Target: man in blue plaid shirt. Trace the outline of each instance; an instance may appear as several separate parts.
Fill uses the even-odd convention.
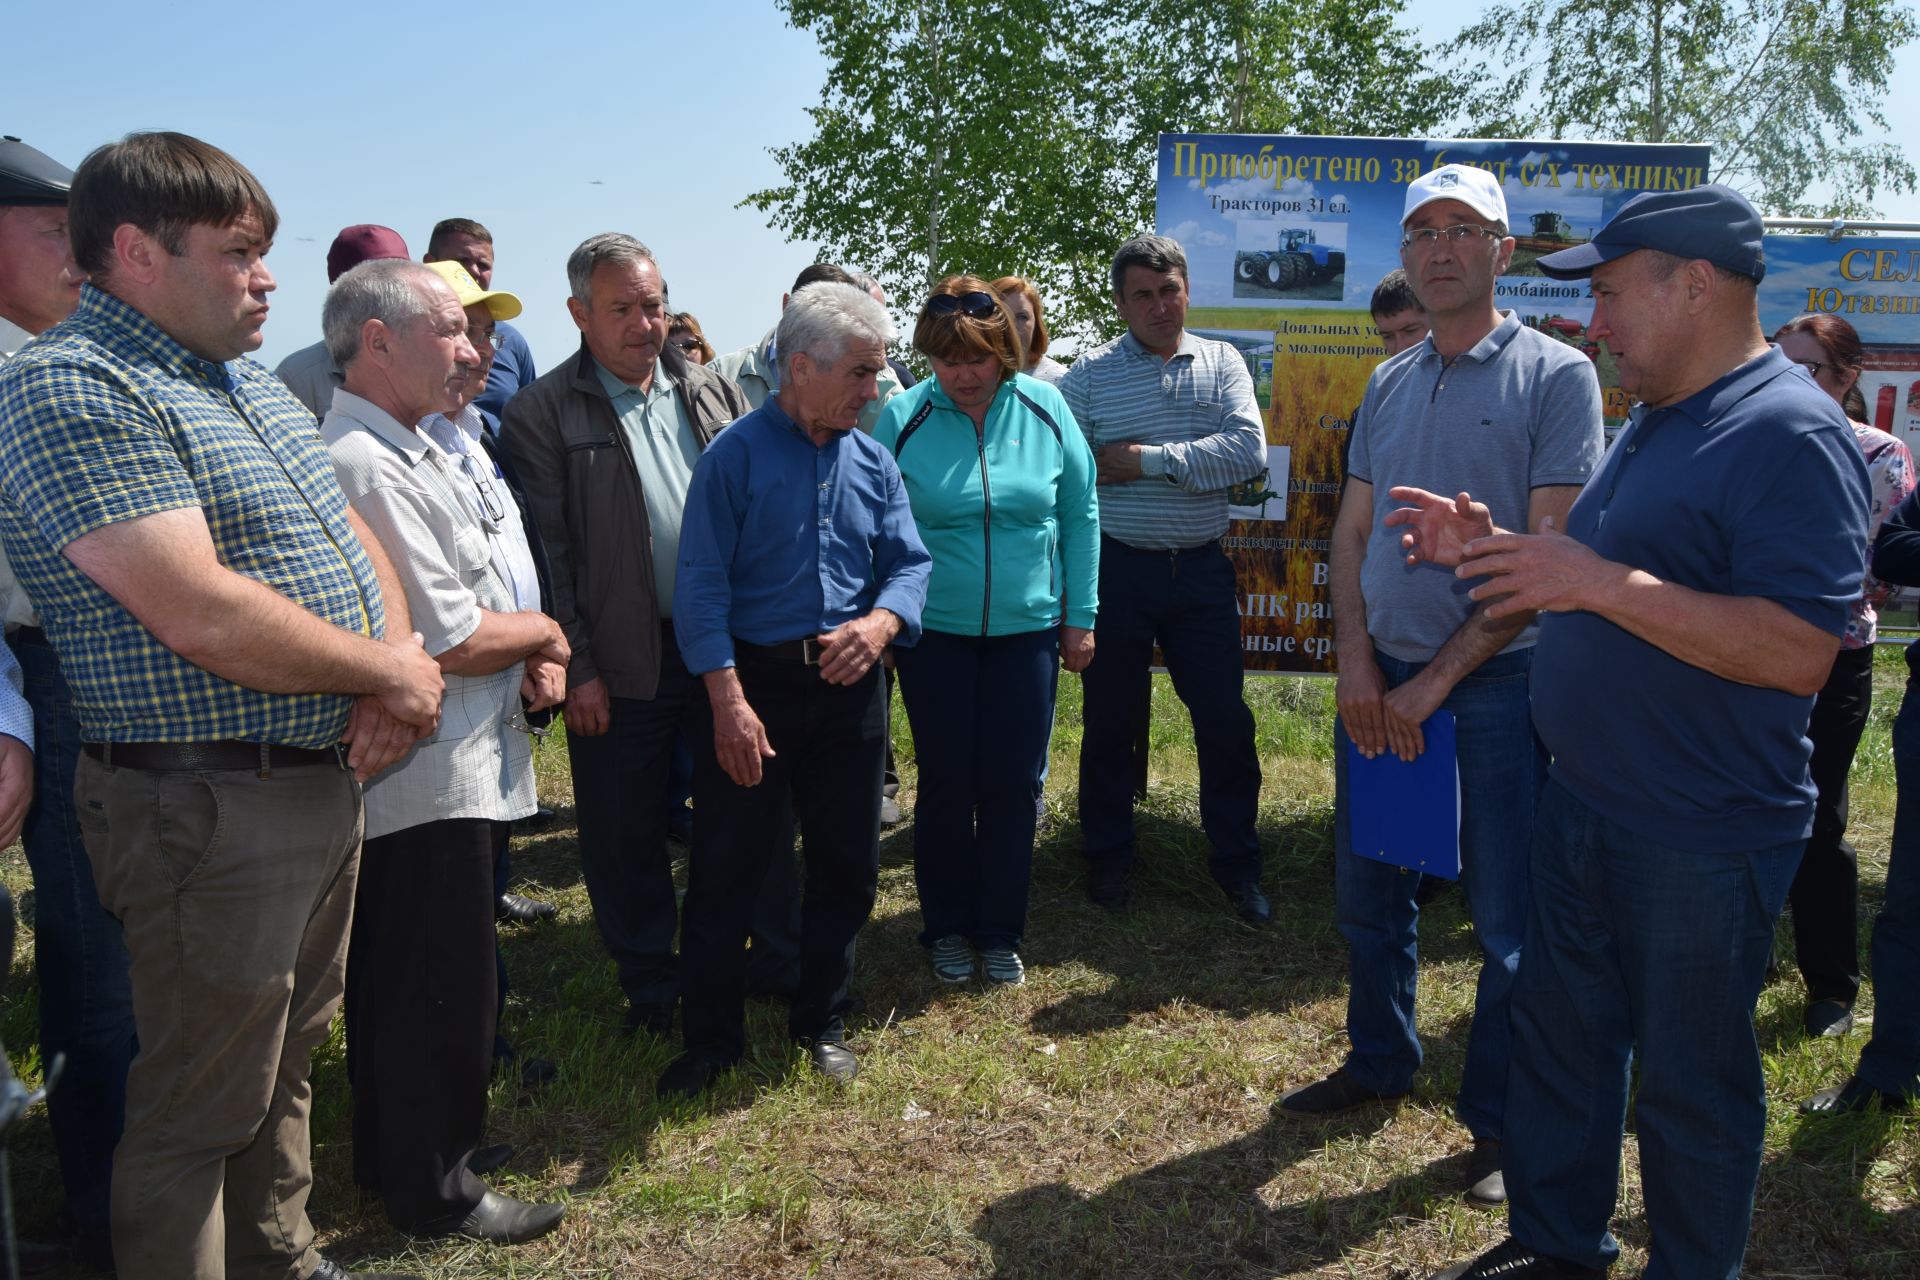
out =
[[[407,624],[405,602],[375,544],[348,510],[312,417],[265,368],[240,357],[259,346],[273,279],[264,264],[278,216],[256,178],[223,151],[184,135],[147,132],[95,150],[73,178],[68,221],[76,262],[89,278],[75,311],[0,370],[0,537],[70,680],[83,746],[75,781],[77,814],[103,902],[121,921],[129,954],[139,1051],[128,1076],[126,1128],[114,1160],[111,1233],[119,1272],[144,1277],[251,1275],[337,1280],[347,1274],[317,1254],[307,1216],[309,1061],[339,1003],[362,824],[360,782],[396,759],[438,721],[442,677]]]

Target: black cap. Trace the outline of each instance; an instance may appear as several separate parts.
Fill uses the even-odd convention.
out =
[[[0,137],[0,206],[41,205],[67,205],[73,172],[14,136]]]
[[[1758,282],[1765,276],[1762,222],[1752,205],[1735,190],[1717,183],[1671,192],[1643,192],[1624,203],[1588,243],[1537,258],[1539,270],[1552,278],[1566,280],[1588,277],[1597,266],[1640,249],[1652,249],[1690,260],[1702,259]]]

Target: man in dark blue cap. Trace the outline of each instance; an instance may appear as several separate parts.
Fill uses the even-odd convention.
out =
[[[41,627],[39,614],[0,551],[0,610],[4,611],[7,644],[24,677],[37,763],[22,835],[35,886],[34,952],[39,985],[40,1055],[43,1064],[63,1055],[66,1063],[49,1096],[49,1118],[67,1202],[84,1262],[110,1266],[109,1207],[112,1155],[123,1128],[126,1076],[136,1048],[128,959],[119,922],[102,905],[78,824],[72,785],[80,748],[79,731],[61,664]],[[83,275],[74,261],[67,229],[70,170],[17,138],[0,138],[0,320],[36,336],[68,317],[78,300]],[[10,796],[0,802],[0,839],[16,829]],[[0,769],[0,794],[6,794],[6,770]]]
[[[1761,334],[1755,288],[1765,271],[1760,218],[1739,194],[1718,185],[1636,196],[1590,242],[1538,260],[1555,279],[1592,278],[1593,324],[1636,404],[1630,422],[1572,508],[1564,532],[1546,523],[1533,535],[1494,530],[1482,504],[1408,490],[1400,513],[1412,554],[1456,565],[1493,617],[1538,610],[1542,618],[1531,678],[1534,724],[1554,760],[1535,824],[1529,928],[1514,994],[1506,1158],[1511,1238],[1441,1278],[1602,1276],[1619,1252],[1611,1232],[1632,1063],[1640,1068],[1635,1110],[1649,1239],[1648,1280],[1734,1278],[1740,1271],[1761,1155],[1765,1092],[1751,1020],[1776,923],[1812,824],[1807,721],[1860,588],[1868,502],[1866,465],[1837,406]]]

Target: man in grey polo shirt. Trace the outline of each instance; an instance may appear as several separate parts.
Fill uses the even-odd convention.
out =
[[[1115,301],[1129,332],[1077,359],[1059,387],[1096,455],[1100,505],[1101,549],[1096,657],[1083,674],[1084,724],[1078,799],[1092,901],[1114,911],[1128,902],[1133,851],[1133,726],[1145,692],[1156,642],[1192,720],[1199,768],[1201,821],[1212,850],[1210,870],[1244,921],[1259,926],[1271,917],[1259,884],[1260,850],[1255,825],[1261,779],[1252,715],[1242,697],[1242,655],[1235,574],[1220,544],[1228,522],[1227,489],[1262,472],[1267,448],[1250,374],[1235,347],[1185,332],[1189,276],[1184,251],[1168,237],[1144,236],[1120,246],[1111,269]]]
[[[1423,1055],[1415,1029],[1418,873],[1354,853],[1350,837],[1347,741],[1369,759],[1391,752],[1410,761],[1426,747],[1421,725],[1438,709],[1454,716],[1460,788],[1461,876],[1483,961],[1457,1107],[1476,1144],[1468,1169],[1468,1199],[1485,1205],[1505,1202],[1500,1153],[1509,1044],[1509,999],[1526,921],[1528,853],[1534,805],[1547,765],[1530,725],[1527,681],[1535,632],[1530,615],[1491,622],[1465,593],[1473,585],[1430,563],[1408,564],[1398,528],[1384,523],[1401,486],[1451,494],[1467,490],[1495,507],[1505,525],[1534,529],[1547,517],[1560,524],[1603,449],[1599,386],[1588,358],[1495,308],[1494,285],[1514,253],[1502,187],[1486,170],[1449,164],[1415,180],[1406,193],[1401,256],[1410,282],[1432,321],[1428,339],[1381,364],[1370,382],[1351,444],[1348,477],[1331,544],[1331,582],[1338,656],[1336,743],[1336,911],[1350,948],[1349,1055],[1333,1075],[1283,1096],[1283,1113],[1316,1117],[1407,1093]]]

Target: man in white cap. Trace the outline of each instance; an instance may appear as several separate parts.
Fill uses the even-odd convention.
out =
[[[1601,398],[1592,363],[1576,349],[1538,332],[1495,306],[1495,282],[1514,254],[1501,185],[1485,169],[1447,164],[1410,184],[1405,203],[1401,255],[1408,280],[1432,322],[1428,338],[1381,364],[1370,381],[1353,435],[1347,480],[1331,546],[1331,585],[1338,653],[1336,744],[1336,910],[1350,949],[1349,1055],[1333,1075],[1283,1096],[1282,1112],[1315,1118],[1407,1093],[1423,1057],[1415,1020],[1419,875],[1353,848],[1347,752],[1412,760],[1426,748],[1422,724],[1442,709],[1454,717],[1459,778],[1461,876],[1483,961],[1456,1109],[1475,1141],[1467,1171],[1468,1199],[1484,1205],[1505,1202],[1501,1152],[1509,1051],[1509,1001],[1526,922],[1529,848],[1534,806],[1547,766],[1530,725],[1527,687],[1535,630],[1530,614],[1491,621],[1445,568],[1406,562],[1398,529],[1385,524],[1396,486],[1413,486],[1449,495],[1467,489],[1494,507],[1505,526],[1535,528],[1544,517],[1561,521],[1602,453]]]

